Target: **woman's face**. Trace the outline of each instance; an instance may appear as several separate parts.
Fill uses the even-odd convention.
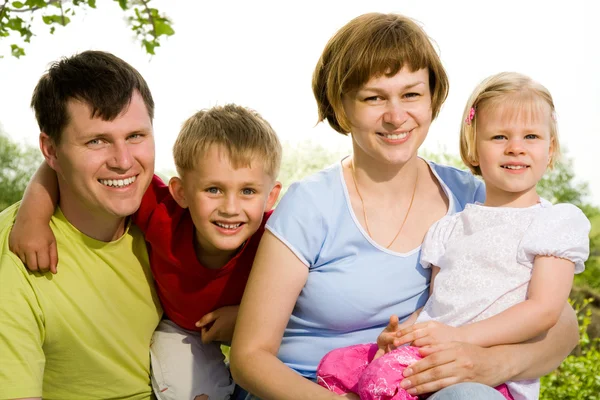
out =
[[[369,158],[389,164],[402,165],[415,157],[428,132],[432,120],[431,99],[428,69],[422,69],[412,72],[405,66],[398,73],[391,77],[384,75],[371,78],[364,86],[353,92],[343,95],[342,102],[344,110],[351,125],[351,130],[355,151],[360,151]]]

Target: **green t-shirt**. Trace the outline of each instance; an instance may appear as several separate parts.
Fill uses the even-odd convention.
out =
[[[51,227],[57,240],[59,257],[58,274],[29,272],[8,248],[8,238],[18,206],[18,203],[0,213],[0,399],[42,397],[46,400],[93,399],[149,399],[153,397],[150,382],[149,347],[152,334],[161,317],[161,309],[155,292],[143,235],[135,226],[129,226],[124,235],[116,241],[106,243],[95,240],[81,233],[69,223],[58,208],[51,220]]]

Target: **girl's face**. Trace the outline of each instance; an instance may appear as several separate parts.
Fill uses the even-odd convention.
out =
[[[500,206],[526,207],[536,204],[539,199],[536,190],[536,185],[546,171],[553,149],[553,142],[550,135],[551,113],[550,108],[546,103],[536,108],[532,107],[500,106],[493,110],[483,109],[477,116],[477,135],[476,142],[478,157],[478,163],[474,164],[480,167],[482,176],[486,184],[486,204]]]
[[[355,152],[360,152],[378,162],[396,165],[402,165],[415,157],[428,132],[432,120],[431,99],[428,69],[422,69],[412,72],[405,66],[396,75],[389,77],[384,75],[371,78],[365,85],[357,90],[344,95],[342,99],[343,108],[352,126],[351,130]]]

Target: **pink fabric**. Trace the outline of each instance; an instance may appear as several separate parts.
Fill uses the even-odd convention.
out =
[[[417,400],[420,398],[409,394],[399,386],[403,378],[403,371],[408,366],[422,358],[417,347],[405,346],[396,349],[373,361],[374,356],[378,349],[377,344],[361,344],[331,351],[324,356],[317,369],[317,382],[322,386],[337,394],[354,393],[359,395],[362,400]],[[514,400],[507,387],[504,383],[496,388],[506,399]]]

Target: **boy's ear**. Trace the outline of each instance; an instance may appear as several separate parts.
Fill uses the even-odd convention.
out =
[[[183,208],[187,208],[188,204],[186,199],[182,181],[180,177],[172,177],[169,181],[169,190],[172,196],[179,206]]]
[[[269,194],[265,207],[265,212],[271,210],[274,206],[278,198],[282,188],[282,186],[281,182],[277,181],[275,181],[274,185]]]
[[[56,145],[53,139],[48,136],[45,132],[41,132],[39,136],[39,146],[47,164],[53,169],[57,171],[58,166],[56,150]]]

